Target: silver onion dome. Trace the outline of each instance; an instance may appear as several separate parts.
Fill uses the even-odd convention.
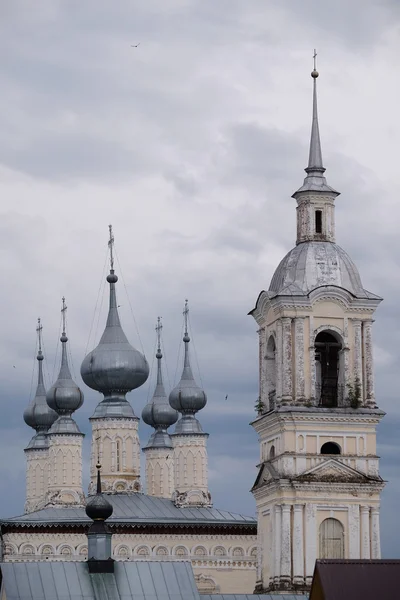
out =
[[[119,281],[113,267],[113,237],[110,225],[110,255],[111,269],[106,281],[110,284],[109,311],[105,329],[97,347],[84,358],[81,367],[81,376],[87,386],[103,394],[105,398],[96,408],[93,418],[116,417],[135,417],[132,407],[126,399],[125,394],[145,384],[149,374],[149,366],[144,355],[134,348],[129,342],[121,326],[117,305],[115,284]]]
[[[178,413],[169,404],[163,383],[162,368],[161,335],[162,326],[160,317],[159,316],[156,328],[158,340],[158,346],[156,355],[157,361],[157,381],[154,393],[152,399],[145,406],[142,412],[142,418],[144,422],[155,429],[146,447],[147,449],[159,447],[172,448],[172,442],[170,436],[167,431],[168,427],[174,424],[178,418]]]
[[[37,334],[38,332],[38,352],[37,356],[38,366],[38,381],[35,395],[25,410],[23,416],[25,423],[36,431],[36,434],[29,443],[28,448],[46,448],[48,444],[46,433],[58,417],[57,413],[48,406],[46,400],[46,393],[43,376],[43,360],[44,358],[41,345],[41,337],[42,327],[40,319],[38,319]]]
[[[72,413],[82,406],[84,399],[83,393],[75,382],[73,381],[69,367],[67,353],[67,346],[68,338],[66,335],[66,324],[65,320],[66,310],[65,297],[62,301],[63,329],[60,339],[62,347],[61,364],[59,375],[56,381],[47,392],[46,399],[48,406],[56,412],[59,416],[49,431],[49,433],[80,433],[79,429],[75,422],[71,417]]]
[[[185,328],[183,340],[184,344],[184,365],[181,379],[177,386],[172,390],[169,396],[169,402],[171,407],[181,413],[181,417],[178,422],[175,428],[175,433],[202,433],[202,427],[194,415],[203,408],[204,408],[207,402],[207,397],[204,391],[195,382],[190,363],[189,348],[190,338],[188,334],[188,327],[187,323],[188,317],[188,302],[186,299],[184,312],[185,324]]]

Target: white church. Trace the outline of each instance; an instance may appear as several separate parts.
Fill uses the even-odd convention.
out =
[[[118,277],[114,269],[112,232],[110,228],[109,314],[100,342],[85,358],[80,369],[84,384],[103,395],[90,420],[92,429],[89,496],[95,493],[97,465],[101,465],[102,488],[114,510],[107,522],[112,534],[112,554],[115,561],[191,561],[198,591],[203,594],[305,594],[309,590],[316,558],[380,558],[379,505],[384,483],[379,474],[379,459],[376,453],[376,427],[384,415],[375,400],[372,331],[373,315],[382,298],[364,289],[357,267],[335,240],[335,201],[339,193],[327,183],[322,159],[317,110],[317,70],[313,69],[313,111],[309,159],[304,182],[293,195],[297,205],[297,243],[277,267],[268,290],[260,293],[251,314],[257,323],[259,340],[259,386],[258,415],[252,424],[259,438],[260,453],[252,491],[257,506],[257,519],[214,508],[208,484],[207,433],[203,431],[199,416],[207,401],[206,393],[196,384],[191,368],[187,302],[184,311],[184,356],[181,380],[168,396],[164,388],[160,321],[157,326],[157,385],[141,416],[155,431],[142,447],[146,463],[146,494],[140,470],[141,445],[138,434],[138,419],[126,395],[144,384],[150,374],[146,358],[130,344],[121,326],[116,298]],[[36,432],[26,447],[26,514],[0,520],[3,562],[84,561],[88,559],[87,533],[91,522],[85,511],[86,496],[82,486],[82,435],[73,417],[85,398],[69,372],[65,318],[66,305],[63,301],[62,357],[58,380],[45,392],[42,370],[41,326],[39,322],[38,383],[35,397],[24,412],[24,420]]]

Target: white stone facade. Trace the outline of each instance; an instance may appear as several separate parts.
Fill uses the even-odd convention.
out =
[[[257,538],[251,535],[211,535],[201,534],[189,535],[163,534],[165,535],[132,533],[118,534],[112,536],[113,553],[115,560],[158,560],[162,561],[191,560],[199,591],[205,593],[247,593],[253,590],[256,582]],[[30,533],[5,533],[3,543],[3,560],[7,562],[12,561],[63,560],[87,560],[87,538],[85,534],[40,533],[34,534]]]
[[[172,448],[144,448],[146,464],[146,491],[148,495],[167,498],[171,499],[175,488],[174,469],[174,452]]]
[[[171,436],[174,448],[174,475],[175,479],[174,490],[174,498],[176,505],[181,506],[200,505],[207,506],[211,506],[211,496],[208,487],[208,468],[207,443],[208,434],[174,434]]]
[[[39,509],[44,506],[47,494],[50,475],[49,456],[49,452],[48,448],[30,448],[25,450],[26,460],[26,493],[25,512],[31,512]]]
[[[102,483],[103,491],[110,492],[137,492],[141,490],[140,475],[140,443],[138,433],[139,418],[107,418],[103,419],[91,419],[92,427],[91,458],[90,474],[91,478],[89,489],[91,493],[95,490],[97,474],[96,464],[99,460],[102,467]]]
[[[49,434],[48,476],[48,481],[45,499],[45,506],[57,505],[68,506],[82,506],[85,502],[82,487],[82,445],[83,435],[79,433],[77,434]]]

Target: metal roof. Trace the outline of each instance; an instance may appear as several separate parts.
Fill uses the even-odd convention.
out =
[[[210,596],[206,594],[201,594],[201,600],[308,600],[308,596],[301,594],[214,594]]]
[[[190,563],[186,561],[174,562],[142,562],[114,562],[114,574],[90,574],[86,562],[55,562],[5,563],[1,564],[2,580],[1,597],[7,600],[156,600],[200,600]]]
[[[213,508],[200,508],[191,507],[179,508],[175,506],[172,500],[163,498],[158,498],[139,493],[125,494],[106,495],[113,507],[112,517],[107,521],[110,525],[119,523],[128,524],[176,524],[245,525],[256,526],[255,518],[220,510]],[[49,507],[38,511],[11,518],[1,520],[0,525],[25,524],[30,526],[85,523],[90,521],[86,515],[84,508]]]

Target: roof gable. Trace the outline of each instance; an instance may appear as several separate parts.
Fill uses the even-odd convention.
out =
[[[331,458],[325,460],[316,466],[301,474],[297,479],[303,481],[315,481],[322,482],[326,481],[333,482],[331,481],[350,483],[362,483],[371,481],[371,478],[367,476],[363,473],[349,466],[338,460]]]

